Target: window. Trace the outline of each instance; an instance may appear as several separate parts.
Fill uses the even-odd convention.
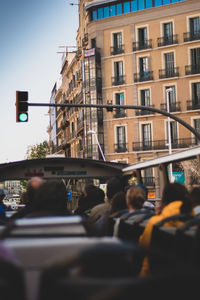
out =
[[[116,80],[121,81],[123,80],[123,61],[117,61],[119,62],[114,62],[114,73]]]
[[[116,132],[117,148],[117,152],[125,152],[126,150],[126,130],[125,126],[119,126],[117,127],[116,128]]]
[[[102,19],[103,17],[103,8],[98,8],[98,19]]]
[[[130,13],[130,2],[124,2],[123,6],[124,12],[125,13]]]
[[[144,78],[149,76],[149,57],[143,57],[139,59],[139,68],[141,76],[141,77],[145,77]]]
[[[178,137],[177,128],[177,122],[172,121],[171,123],[170,121],[170,125],[171,141],[172,147],[176,147],[177,143],[178,145],[178,140],[177,135]],[[167,142],[168,140],[168,123],[166,123],[167,129]]]
[[[124,105],[124,93],[116,93],[115,96],[115,104],[118,105]],[[125,109],[121,108],[120,109],[116,109],[116,112],[115,117],[125,117]]]
[[[191,38],[193,37],[195,38],[198,34],[199,36],[200,31],[200,28],[199,17],[194,17],[196,18],[190,18],[189,27],[190,25],[190,34]]]
[[[97,11],[95,9],[92,13],[92,20],[97,20]]]
[[[196,65],[200,66],[200,48],[194,48],[196,49],[191,49],[191,65],[196,66],[198,66]]]
[[[116,6],[115,5],[111,5],[110,8],[110,16],[115,16],[116,14],[115,10]]]
[[[144,89],[146,90],[142,90],[140,91],[141,101],[141,105],[144,106],[150,106],[150,90],[148,89]]]
[[[118,33],[114,33],[113,36],[113,45],[115,50],[121,49],[122,47],[122,33],[120,32]]]
[[[163,24],[163,33],[164,43],[165,45],[170,44],[174,43],[173,42],[173,24],[174,23],[171,22]]]
[[[144,0],[140,0],[139,2],[138,0],[138,10],[143,10],[145,7],[145,1]]]
[[[194,122],[194,127],[197,132],[200,133],[200,119],[195,119]],[[198,143],[198,139],[196,137],[195,139],[196,145]]]
[[[138,31],[138,35],[139,47],[142,48],[146,45],[147,37],[147,29],[146,27],[144,28],[139,28]]]
[[[176,93],[175,86],[167,86],[169,87],[165,87],[165,92],[166,106],[167,108],[167,92],[169,96],[169,108],[171,112],[176,111]],[[170,90],[168,93],[167,90],[170,89]]]
[[[164,54],[165,61],[166,77],[172,77],[174,74],[174,53],[172,52],[170,53],[168,53]]]
[[[105,7],[104,8],[104,18],[105,18],[109,17],[109,7],[107,6]]]
[[[132,0],[131,3],[131,12],[137,11],[137,0]]]
[[[120,3],[116,5],[116,7],[117,13],[115,14],[120,15],[122,14],[122,3]]]
[[[151,127],[151,124],[142,124],[142,145],[144,150],[146,149],[150,149],[152,145]]]
[[[96,38],[92,38],[94,39],[91,39],[91,48],[96,48]]]
[[[153,6],[153,0],[146,0],[146,8],[152,8]]]
[[[194,105],[200,105],[200,82],[198,83],[193,83],[192,86],[192,97]]]

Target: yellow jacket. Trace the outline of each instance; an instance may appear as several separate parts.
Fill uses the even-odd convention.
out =
[[[153,228],[154,225],[160,221],[168,217],[181,213],[180,209],[183,203],[182,201],[174,201],[164,207],[160,215],[154,216],[149,220],[146,226],[142,235],[140,236],[139,243],[142,246],[148,247],[150,246]],[[147,257],[143,260],[143,264],[141,272],[141,276],[145,276],[150,274],[149,269],[149,265]],[[183,224],[181,221],[171,221],[166,223],[165,222],[164,226],[175,227],[179,226]]]

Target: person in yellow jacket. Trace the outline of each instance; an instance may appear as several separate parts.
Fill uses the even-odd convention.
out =
[[[189,194],[185,186],[179,183],[171,183],[166,185],[163,192],[160,209],[159,213],[151,218],[148,222],[145,228],[143,233],[140,237],[139,244],[145,247],[149,247],[151,242],[152,233],[154,225],[164,219],[180,213],[187,214],[191,214],[192,210],[192,203],[189,197]],[[140,275],[142,277],[150,275],[150,271],[149,266],[148,259],[149,258],[145,257],[143,263]],[[182,225],[182,221],[171,221],[164,224],[164,226],[176,227]]]

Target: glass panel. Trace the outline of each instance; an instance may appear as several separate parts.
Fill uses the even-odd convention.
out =
[[[103,8],[98,8],[98,19],[102,19],[103,17]]]
[[[173,33],[173,26],[172,22],[168,23],[165,23],[163,26],[163,31],[164,37],[165,39],[170,38],[172,37]]]
[[[131,3],[131,12],[137,11],[137,0],[132,0]]]
[[[110,17],[109,16],[109,7],[104,7],[104,18]]]
[[[124,2],[123,7],[124,9],[124,13],[130,13],[130,2]]]
[[[192,86],[192,90],[193,96],[192,94],[193,98],[194,104],[198,104],[199,106],[200,102],[200,83],[193,83]]]
[[[111,5],[113,6],[110,6],[110,16],[115,16],[116,14],[115,10],[116,6],[115,5]]]
[[[125,128],[125,126],[119,126],[121,127],[117,127],[117,144],[121,144],[122,145],[126,143]]]
[[[117,49],[121,48],[122,44],[122,33],[120,32],[121,33],[117,33],[113,34],[113,44],[115,49]]]
[[[117,9],[117,15],[121,15],[122,13],[122,4],[120,3],[116,5]]]
[[[200,63],[200,48],[195,48],[197,49],[192,49],[191,52],[191,64],[194,65],[198,65],[199,67]]]
[[[154,6],[157,7],[162,5],[162,0],[155,0]]]
[[[150,106],[150,90],[148,89],[144,90],[141,90],[141,105],[144,106]]]
[[[174,71],[174,53],[172,52],[173,53],[169,53],[165,54],[165,65],[166,71]]]
[[[97,20],[97,11],[95,9],[92,13],[92,18],[93,20]]]
[[[172,0],[172,3],[176,3],[180,1],[178,0]]]
[[[163,0],[163,5],[170,4],[170,0]]]
[[[146,124],[142,125],[142,138],[143,146],[145,147],[149,147],[151,144],[151,124]]]
[[[153,7],[153,3],[152,2],[154,1],[150,0],[146,0],[146,8],[152,8]]]
[[[138,10],[141,10],[145,8],[145,3],[144,2],[146,1],[142,0],[138,0]]]
[[[166,102],[167,104],[167,94],[166,90],[170,88],[171,90],[172,88],[172,90],[168,92],[169,97],[169,101],[170,111],[171,111],[175,110],[176,98],[176,93],[175,86],[169,86],[165,88]]]

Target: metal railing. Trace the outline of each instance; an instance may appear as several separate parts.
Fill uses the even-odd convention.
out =
[[[114,146],[115,152],[120,153],[129,151],[128,150],[128,144],[126,143],[116,143],[118,144],[114,144]]]
[[[176,33],[175,35],[167,36],[165,36],[157,38],[157,41],[158,47],[166,46],[169,45],[178,44],[178,36]]]
[[[147,49],[151,49],[152,47],[152,39],[148,39],[150,40],[143,40],[135,42],[133,42],[132,46],[132,50],[135,51],[143,50]]]
[[[146,115],[150,115],[155,113],[147,110],[136,110],[135,113],[136,116]],[[148,107],[152,107],[153,109],[154,105],[145,105]]]
[[[187,110],[193,110],[200,109],[200,97],[199,99],[197,98],[198,99],[187,100],[186,105],[187,103]]]
[[[195,65],[197,64],[193,65],[186,65],[185,68],[185,75],[198,74],[200,73],[200,64],[198,65],[199,64]]]
[[[153,80],[153,71],[145,71],[147,72],[134,73],[134,82],[140,82]]]
[[[161,69],[159,71],[159,79],[168,78],[175,77],[179,77],[179,67],[169,67],[171,68]]]
[[[151,186],[151,187],[155,186],[155,177],[142,177],[142,181],[145,186]]]
[[[183,38],[185,43],[186,42],[190,41],[199,40],[200,38],[200,31],[195,31],[197,32],[187,32],[183,33]]]
[[[118,46],[114,46],[110,47],[110,53],[111,55],[115,55],[124,53],[124,45],[120,45]]]
[[[172,103],[169,103],[169,111],[172,112],[177,112],[181,111],[181,109],[180,102],[176,102]],[[165,103],[161,103],[160,105],[160,109],[163,110],[167,111],[167,104]]]
[[[125,75],[120,75],[112,77],[112,84],[113,86],[120,85],[124,84],[125,82]]]
[[[116,118],[122,118],[126,117],[126,113],[124,109],[116,109],[114,114],[113,117]]]
[[[145,141],[141,142],[133,142],[132,146],[132,150],[135,151],[140,151],[157,150],[168,149],[168,140],[164,139],[166,140]],[[173,139],[171,143],[172,149],[185,148],[196,145],[197,143],[195,138],[183,138],[179,139]]]

